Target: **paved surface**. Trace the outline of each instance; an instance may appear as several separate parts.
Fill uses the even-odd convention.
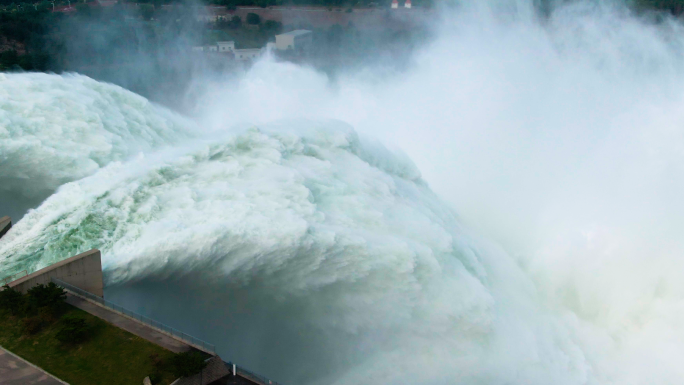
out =
[[[64,382],[59,380],[35,366],[20,358],[0,347],[0,385],[27,385],[31,384],[48,385],[69,385]]]
[[[66,302],[91,314],[106,321],[107,322],[138,336],[169,350],[178,353],[191,350],[191,347],[178,340],[170,337],[144,324],[123,316],[107,308],[100,306],[68,293]]]

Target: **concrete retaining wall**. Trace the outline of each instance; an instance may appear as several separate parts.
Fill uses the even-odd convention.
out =
[[[0,218],[0,238],[6,234],[12,226],[11,218],[7,216],[3,216],[5,217]]]
[[[32,287],[39,284],[43,284],[47,285],[52,277],[56,278],[103,298],[103,282],[100,251],[95,248],[89,251],[64,260],[9,283],[9,286],[24,293]]]

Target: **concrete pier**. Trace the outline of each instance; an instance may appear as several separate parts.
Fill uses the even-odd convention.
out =
[[[103,280],[101,262],[101,253],[96,248],[86,252],[56,263],[24,277],[18,279],[9,283],[9,286],[25,294],[28,289],[39,284],[47,284],[51,282],[51,278],[53,277],[103,298]]]
[[[10,229],[12,226],[11,218],[9,216],[5,216],[1,218],[0,219],[0,238],[6,234]]]

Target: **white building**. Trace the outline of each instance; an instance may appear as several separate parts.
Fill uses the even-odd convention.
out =
[[[192,47],[192,52],[213,52],[230,53],[235,51],[235,45],[234,41],[222,41],[218,42],[214,45],[200,46],[196,46]]]
[[[235,45],[234,41],[220,41],[222,42],[217,42],[218,52],[233,52],[235,49]]]
[[[297,50],[306,50],[311,46],[312,42],[312,32],[308,30],[296,30],[278,35],[276,35],[276,41],[275,45],[278,50],[286,50],[290,49]]]
[[[411,0],[406,0],[405,3],[405,8],[412,8],[412,5]]]
[[[398,9],[398,4],[399,6],[398,0],[393,0],[391,4],[391,8],[394,9]]]
[[[262,53],[262,49],[258,48],[254,49],[235,49],[234,51],[235,59],[237,60],[244,61],[253,60],[259,57],[260,57],[261,53]]]

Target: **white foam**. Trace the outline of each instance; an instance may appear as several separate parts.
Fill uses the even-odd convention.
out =
[[[232,83],[215,82],[195,117],[211,137],[176,151],[111,163],[85,178],[67,184],[15,226],[0,244],[0,265],[4,269],[37,268],[91,247],[102,247],[110,284],[133,285],[137,282],[196,282],[199,275],[213,302],[205,308],[181,288],[164,287],[174,298],[158,294],[160,314],[208,321],[207,339],[219,342],[224,335],[246,333],[246,343],[220,346],[234,357],[249,351],[257,369],[296,383],[561,384],[678,384],[684,376],[684,305],[682,220],[684,96],[684,35],[678,22],[668,19],[657,25],[637,18],[623,8],[586,2],[557,10],[549,20],[537,20],[527,1],[481,2],[447,15],[436,40],[422,49],[409,71],[382,80],[365,74],[342,76],[332,88],[324,75],[307,68],[265,59]],[[468,222],[502,243],[501,248],[466,231],[450,208],[453,204]],[[403,155],[365,138],[369,134],[405,149],[418,168]],[[230,313],[245,317],[228,331],[215,327]],[[251,306],[233,303],[228,288],[257,301]],[[171,307],[192,308],[194,314],[174,313]],[[352,123],[353,128],[321,118],[333,118]],[[430,191],[425,180],[449,203],[444,203]],[[279,347],[293,355],[269,356]],[[305,340],[312,329],[319,341]]]
[[[131,155],[179,142],[182,138],[190,136],[194,127],[192,122],[172,112],[151,103],[144,98],[120,87],[96,81],[82,75],[68,74],[63,76],[35,73],[22,74],[0,74],[0,198],[4,201],[24,196],[42,195],[44,191],[53,191],[61,184],[84,177],[113,161],[128,159]]]

